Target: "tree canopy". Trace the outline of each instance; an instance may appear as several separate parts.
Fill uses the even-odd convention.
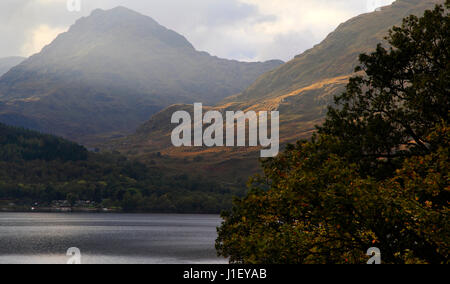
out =
[[[405,18],[401,27],[394,27],[387,38],[389,48],[380,44],[373,53],[360,55],[361,65],[355,70],[359,74],[350,80],[346,92],[336,98],[335,106],[330,107],[326,121],[310,141],[300,141],[295,145],[289,145],[285,151],[277,157],[263,161],[264,175],[255,177],[251,182],[249,194],[241,199],[236,199],[232,210],[223,214],[224,222],[218,230],[219,236],[216,243],[218,254],[230,258],[231,263],[365,263],[368,259],[367,250],[372,247],[380,248],[383,263],[448,263],[450,234],[449,209],[449,130],[448,119],[450,86],[449,1],[427,12],[420,18],[413,16]]]

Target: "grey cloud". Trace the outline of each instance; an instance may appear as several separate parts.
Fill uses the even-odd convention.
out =
[[[0,8],[0,57],[20,55],[24,44],[29,41],[33,30],[41,25],[47,25],[54,28],[67,28],[79,18],[88,15],[96,8],[108,9],[120,5],[130,8],[153,18],[161,24],[182,34],[199,50],[206,51],[216,56],[244,60],[265,60],[277,58],[287,60],[318,43],[326,34],[317,30],[315,26],[308,25],[295,31],[289,31],[278,34],[266,34],[255,31],[254,26],[258,24],[275,22],[284,16],[275,13],[261,12],[258,1],[252,2],[241,0],[82,0],[82,11],[78,13],[69,13],[66,8],[66,0],[1,0]],[[365,11],[368,1],[381,1],[379,0],[290,0],[312,5],[329,5],[337,10],[343,10],[352,15],[357,15]],[[326,32],[330,32],[338,23],[333,23]],[[302,21],[302,11],[299,11],[298,20]],[[380,0],[385,2],[390,0]]]

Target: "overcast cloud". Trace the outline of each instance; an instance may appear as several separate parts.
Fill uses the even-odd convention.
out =
[[[182,34],[199,50],[208,52],[219,57],[249,61],[275,59],[287,60],[318,43],[341,23],[361,13],[372,11],[377,7],[390,4],[394,0],[81,0],[82,8],[80,12],[69,12],[66,7],[67,0],[0,0],[0,57],[19,55],[28,56],[40,51],[44,45],[48,44],[60,33],[67,30],[78,18],[89,15],[96,8],[108,9],[121,5],[152,17],[161,24]]]

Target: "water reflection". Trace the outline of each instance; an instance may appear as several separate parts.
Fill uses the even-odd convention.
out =
[[[65,254],[69,247],[79,247],[82,253],[82,263],[149,263],[153,264],[170,263],[226,263],[225,259],[217,258],[214,248],[214,242],[217,235],[216,228],[220,223],[219,215],[177,215],[155,214],[58,214],[0,213],[0,263],[65,263],[69,258]]]

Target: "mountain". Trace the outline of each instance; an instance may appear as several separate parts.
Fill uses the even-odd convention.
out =
[[[248,63],[222,59],[198,51],[182,36],[162,26],[151,18],[123,7],[119,7],[109,10],[95,10],[89,17],[81,18],[67,32],[60,35],[40,52],[12,69],[0,78],[0,121],[10,124],[23,126],[59,135],[79,141],[86,141],[86,137],[130,133],[154,113],[173,103],[192,103],[197,101],[213,104],[248,87],[258,76],[279,66],[282,62],[277,60],[261,63]]]
[[[280,67],[261,76],[248,88],[240,94],[225,99],[219,106],[223,108],[260,110],[267,109],[275,109],[280,112],[281,120],[281,136],[282,142],[293,142],[301,138],[308,138],[315,129],[314,126],[321,123],[327,111],[327,106],[333,103],[334,96],[344,91],[349,78],[354,75],[354,70],[358,63],[359,54],[373,52],[379,42],[387,46],[385,39],[390,28],[401,25],[402,19],[410,15],[422,16],[425,10],[434,8],[435,4],[443,4],[445,0],[397,0],[390,5],[380,8],[373,12],[360,15],[351,19],[340,25],[319,44],[299,55]]]
[[[1,76],[7,72],[13,67],[17,65],[22,62],[25,58],[21,57],[8,57],[4,58],[0,58],[0,76]]]
[[[289,62],[261,76],[248,88],[241,93],[226,99],[211,108],[222,112],[228,110],[278,110],[280,114],[280,142],[284,144],[311,137],[316,125],[322,122],[327,110],[327,106],[333,103],[333,97],[343,91],[358,62],[358,54],[372,52],[378,43],[383,43],[389,29],[402,23],[402,19],[412,14],[419,16],[439,3],[444,3],[444,0],[398,0],[391,5],[381,8],[374,12],[355,17],[340,25],[319,44],[299,55]],[[171,114],[178,109],[192,110],[192,106],[177,105],[160,112],[140,128],[137,133],[108,145],[129,155],[139,157],[144,160],[149,159],[156,150],[167,158],[171,157],[174,161],[171,166],[179,170],[188,172],[195,169],[228,181],[237,177],[244,178],[258,170],[258,149],[252,148],[173,148],[170,141],[171,129],[167,127]],[[177,159],[187,159],[190,163],[178,163]]]

